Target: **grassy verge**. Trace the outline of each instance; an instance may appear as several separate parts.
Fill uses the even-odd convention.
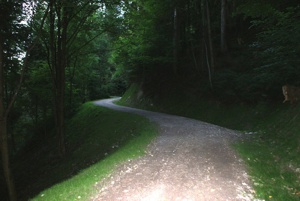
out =
[[[300,105],[294,107],[289,105],[277,104],[270,104],[262,103],[255,106],[237,105],[224,105],[220,103],[212,101],[205,101],[192,97],[183,97],[171,95],[167,98],[163,99],[158,102],[141,98],[136,98],[137,88],[133,86],[124,96],[119,103],[123,105],[132,105],[136,107],[184,116],[193,118],[219,125],[244,132],[245,134],[256,134],[250,136],[249,140],[234,145],[234,146],[246,163],[252,179],[257,198],[267,200],[286,200],[293,201],[300,200]]]
[[[258,197],[267,200],[289,200],[293,201],[300,200],[300,132],[299,117],[300,107],[292,108],[290,106],[276,110],[269,108],[264,112],[265,119],[257,123],[256,130],[259,133],[251,140],[234,145],[244,159],[249,168],[250,173],[252,176],[254,186]]]
[[[39,146],[39,149],[30,150],[27,157],[23,154],[23,160],[17,160],[20,164],[16,170],[24,173],[19,175],[19,181],[21,191],[21,200],[27,200],[30,196],[34,200],[88,200],[96,191],[95,184],[112,172],[116,165],[133,158],[143,155],[146,147],[156,135],[157,131],[155,126],[151,124],[148,120],[140,116],[111,110],[103,107],[96,106],[91,103],[85,103],[79,111],[67,124],[66,133],[67,133],[68,153],[63,159],[57,158],[53,154],[55,139],[50,139],[48,145]]]

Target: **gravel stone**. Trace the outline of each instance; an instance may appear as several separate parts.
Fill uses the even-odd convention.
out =
[[[139,158],[125,162],[118,167],[116,169],[111,176],[99,182],[95,186],[99,193],[91,198],[92,201],[115,201],[119,200],[126,201],[216,201],[254,200],[254,192],[243,161],[230,146],[234,141],[243,139],[243,135],[239,132],[203,122],[183,117],[147,111],[115,105],[112,103],[117,99],[108,99],[93,102],[98,105],[125,112],[133,113],[144,116],[148,118],[159,125],[160,134],[148,147],[145,155]]]

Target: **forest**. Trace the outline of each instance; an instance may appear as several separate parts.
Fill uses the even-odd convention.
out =
[[[17,200],[17,192],[14,180],[14,165],[22,153],[36,145],[35,141],[54,138],[56,143],[53,147],[53,154],[63,159],[68,151],[64,125],[78,110],[82,104],[88,101],[123,95],[128,88],[134,84],[139,87],[142,95],[156,104],[172,95],[186,100],[193,99],[209,101],[229,105],[239,104],[253,106],[261,103],[278,104],[284,100],[281,87],[286,84],[300,86],[300,4],[298,0],[185,0],[17,0],[0,0],[0,137],[1,159],[0,178],[1,186],[6,186],[0,192],[9,194],[10,200]]]

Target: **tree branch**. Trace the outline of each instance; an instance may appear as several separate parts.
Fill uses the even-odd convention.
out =
[[[21,75],[17,86],[11,99],[12,100],[10,100],[5,112],[5,117],[7,117],[17,97],[20,90],[22,84],[24,80],[25,74],[27,70],[28,66],[28,63],[29,55],[31,51],[36,45],[40,37],[42,30],[43,27],[47,16],[49,11],[49,6],[48,6],[43,17],[41,25],[37,36],[34,41],[28,48],[26,52],[26,54],[24,60],[23,67],[21,71]]]

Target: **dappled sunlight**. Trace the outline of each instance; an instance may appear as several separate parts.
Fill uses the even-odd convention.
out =
[[[190,196],[194,197],[192,196],[194,195],[185,194],[183,198],[182,195],[183,194],[184,194],[181,189],[180,189],[175,192],[169,189],[167,185],[163,184],[157,184],[148,191],[147,191],[145,196],[144,196],[139,200],[144,201],[163,201],[170,200],[170,197],[174,199],[171,200],[186,201],[196,201],[196,198],[191,198]]]
[[[157,201],[164,200],[164,199],[166,193],[166,189],[165,185],[161,184],[159,185],[158,185],[153,189],[152,189],[147,193],[149,194],[145,196],[147,197],[142,198],[141,201],[155,201],[153,200]]]

